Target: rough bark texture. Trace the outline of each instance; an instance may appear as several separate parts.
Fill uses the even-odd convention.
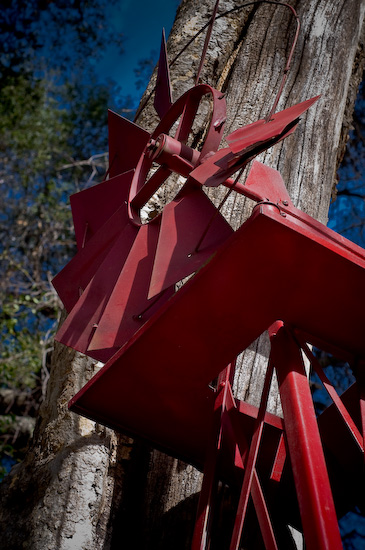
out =
[[[8,549],[51,550],[175,548],[184,549],[189,547],[201,477],[192,467],[152,450],[140,441],[133,445],[130,439],[115,435],[109,430],[69,413],[66,408],[68,400],[96,370],[94,363],[58,345],[53,356],[53,366],[46,400],[41,409],[32,445],[24,463],[14,468],[2,488],[1,546]],[[260,157],[261,161],[281,172],[296,206],[325,223],[331,196],[335,185],[338,160],[343,153],[358,82],[362,74],[363,50],[361,34],[365,5],[363,0],[292,0],[301,20],[302,29],[289,76],[278,110],[319,94],[323,96],[304,117],[295,134]],[[266,116],[273,102],[295,29],[289,10],[273,5],[256,5],[217,20],[201,79],[226,92],[228,108],[226,132]],[[238,396],[254,404],[258,403],[269,349],[267,338],[263,335],[238,360],[235,390]],[[183,0],[168,42],[170,60],[183,47],[190,37],[206,23],[216,0]],[[183,55],[171,70],[174,98],[192,86],[200,57],[204,33]],[[249,216],[252,204],[233,194],[225,207],[225,214],[235,228]],[[150,100],[137,121],[146,128],[153,128],[157,122]],[[236,6],[237,2],[221,0],[219,13]],[[274,390],[270,399],[270,409],[276,412],[280,406]],[[222,190],[211,191],[213,201],[220,201]],[[197,122],[196,143],[201,139]]]

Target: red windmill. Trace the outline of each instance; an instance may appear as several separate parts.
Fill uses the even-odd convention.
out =
[[[302,528],[308,549],[342,549],[336,518],[362,499],[358,481],[362,474],[364,449],[364,322],[357,306],[365,281],[365,252],[294,207],[279,173],[255,161],[244,186],[238,180],[244,166],[258,154],[294,132],[300,116],[319,98],[314,98],[275,114],[275,108],[290,65],[291,52],[276,101],[267,118],[233,132],[227,139],[229,146],[218,151],[226,117],[224,94],[205,84],[197,84],[173,104],[165,42],[163,35],[154,104],[161,120],[152,135],[115,113],[109,113],[110,179],[71,197],[78,252],[53,282],[69,314],[56,339],[107,364],[70,402],[71,410],[121,431],[144,438],[160,448],[197,466],[205,472],[193,544],[194,549],[208,548],[218,479],[238,490],[239,498],[230,549],[238,549],[249,504],[252,499],[265,549],[288,548],[286,525]],[[259,410],[233,397],[231,387],[235,357],[268,329],[272,348]],[[235,233],[206,195],[202,187],[223,185],[258,202],[250,217]],[[307,344],[313,344],[351,362],[357,381],[340,399],[327,379]],[[173,172],[188,178],[174,199],[150,223],[142,223],[140,210]],[[305,352],[334,402],[317,420],[301,353]],[[188,147],[187,142],[201,99],[211,97],[212,115],[201,152]],[[284,418],[265,413],[267,398],[274,369],[277,373]],[[336,290],[337,299],[334,307],[329,273],[336,271],[347,284]],[[157,346],[164,352],[146,360],[146,351]],[[272,502],[281,497],[284,503],[278,516]],[[208,31],[202,62],[218,7],[218,1]],[[306,266],[317,263],[315,282]],[[176,292],[176,283],[190,275],[194,275]],[[245,311],[236,305],[245,299]],[[153,163],[160,165],[149,177]],[[210,383],[218,377],[216,389]],[[228,179],[238,171],[236,180]],[[177,131],[170,135],[178,120]],[[252,269],[244,269],[248,260]]]

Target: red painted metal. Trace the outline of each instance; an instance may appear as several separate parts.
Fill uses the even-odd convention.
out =
[[[290,334],[282,325],[278,330],[271,334],[272,349],[271,354],[276,369],[284,418],[284,422],[289,451],[298,498],[307,550],[329,550],[342,549],[340,533],[323,451],[307,376],[300,351]]]
[[[141,227],[120,273],[113,285],[112,292],[89,344],[88,350],[93,351],[106,348],[117,349],[124,345],[161,306],[174,292],[174,287],[166,288],[164,293],[158,296],[156,300],[148,300],[148,292],[159,232],[159,225],[157,221]]]
[[[363,453],[364,451],[364,443],[363,438],[354,421],[341,400],[333,386],[328,379],[315,356],[313,354],[306,343],[302,343],[300,347],[304,352],[311,363],[313,369],[316,373],[323,384],[324,387],[328,393],[339,412],[339,413],[347,426],[352,436]]]
[[[159,61],[155,94],[154,101],[154,106],[161,120],[172,105],[172,94],[166,46],[165,33],[163,28]]]
[[[217,473],[219,454],[222,449],[222,440],[223,436],[222,429],[222,416],[226,414],[228,386],[230,382],[231,374],[234,370],[233,365],[229,365],[219,376],[218,381],[218,393],[215,400],[211,432],[211,436],[208,441],[202,486],[200,494],[196,520],[192,544],[192,550],[203,550],[209,546],[210,542],[210,526],[214,509],[214,504],[217,488]]]
[[[216,209],[206,195],[199,189],[193,189],[182,193],[174,201],[164,208],[161,223],[161,229],[155,257],[149,292],[149,297],[152,297],[196,271],[214,254],[218,246],[224,242],[234,231],[221,215],[216,215]],[[197,236],[202,234],[213,215],[214,219],[200,247],[196,251]]]
[[[137,228],[128,224],[129,219],[126,204],[128,196],[129,188],[133,175],[133,171],[131,171],[116,177],[121,183],[120,189],[123,190],[123,196],[119,196],[121,205],[108,220],[100,224],[101,226],[90,239],[85,239],[84,245],[58,275],[54,278],[52,282],[65,307],[68,312],[76,305],[82,293],[90,282],[104,260],[113,245],[122,232],[127,232],[127,242],[132,243],[137,233]],[[80,224],[79,234],[83,239],[88,227],[88,201],[86,200],[80,211],[80,220],[85,222]],[[103,212],[105,203],[101,202],[101,212]],[[92,223],[99,225],[97,219]],[[92,205],[91,214],[95,207]],[[91,194],[94,192],[90,189]]]
[[[292,129],[292,127],[297,125],[299,121],[299,117],[313,105],[321,96],[317,96],[272,115],[272,118],[268,122],[264,119],[258,121],[238,129],[231,133],[226,139],[229,145],[230,150],[236,155],[238,154],[242,155],[247,149],[260,143],[269,141],[273,139],[278,139]]]
[[[220,247],[216,254],[119,350],[71,402],[73,410],[120,430],[143,436],[157,446],[194,464],[203,464],[207,439],[207,427],[211,423],[214,395],[208,385],[231,358],[245,348],[277,318],[283,319],[325,349],[342,348],[345,354],[364,356],[365,346],[363,338],[364,320],[356,305],[364,284],[365,256],[360,260],[358,247],[354,246],[352,255],[346,250],[351,244],[335,237],[327,227],[317,232],[290,213],[283,217],[278,207],[262,204],[256,207],[250,219]],[[351,280],[352,284],[339,287],[330,275],[337,272],[342,280]],[[245,302],[245,308],[232,308],[232,304]],[[332,295],[336,290],[338,303],[333,304]],[[265,292],[268,283],[276,292]],[[310,267],[314,262],[317,266],[315,274]],[[138,386],[137,395],[129,390]],[[332,238],[325,241],[324,232]],[[248,262],[255,269],[247,269]],[[157,347],[165,352],[158,354]]]
[[[71,195],[70,200],[73,217],[75,234],[77,245],[79,250],[83,248],[97,232],[113,215],[119,208],[124,206],[128,197],[129,189],[133,174],[133,170],[117,176],[116,176],[90,188],[84,190],[75,194]],[[124,217],[127,222],[127,211],[124,207]]]
[[[138,161],[150,137],[149,133],[139,126],[110,110],[109,109],[108,114],[109,148],[109,176],[114,177],[135,168]]]
[[[75,229],[81,251],[54,280],[54,284],[68,311],[73,310],[55,337],[59,341],[91,356],[105,361],[136,332],[171,295],[174,290],[170,286],[200,267],[215,250],[215,246],[233,232],[223,218],[218,216],[199,252],[194,254],[194,230],[199,233],[216,210],[202,190],[187,187],[163,214],[147,225],[141,225],[140,209],[172,172],[164,164],[146,181],[147,176],[154,160],[178,159],[178,163],[192,161],[195,166],[201,157],[213,151],[218,147],[223,129],[226,109],[224,99],[221,93],[206,85],[201,85],[188,92],[177,101],[158,126],[142,152],[134,174],[126,173],[73,196],[72,200]],[[187,147],[179,140],[186,139],[190,131],[199,101],[208,94],[212,97],[213,105],[211,124],[202,151],[198,153]],[[181,121],[174,140],[163,133],[169,131],[181,114]],[[111,117],[112,123],[125,124],[125,120]],[[153,268],[152,295],[148,296],[151,278]],[[165,266],[169,253],[172,260],[171,265]],[[137,150],[140,146],[142,137],[137,135]],[[160,236],[165,246],[156,246]],[[196,219],[190,215],[198,210],[200,214]],[[185,239],[175,240],[182,232]],[[160,272],[161,263],[166,272]],[[132,138],[136,128],[132,125]]]
[[[203,484],[200,497],[192,546],[192,550],[202,550],[209,547],[210,541],[210,526],[214,510],[214,498],[217,488],[217,484],[219,477],[219,461],[223,454],[227,452],[227,447],[232,445],[240,450],[235,462],[243,469],[243,461],[249,449],[247,438],[252,434],[243,423],[237,422],[231,423],[230,416],[237,411],[237,401],[234,400],[231,388],[231,382],[233,370],[232,364],[220,374],[218,381],[218,389],[215,401],[212,436],[210,440],[205,462]],[[265,499],[256,469],[256,459],[250,470],[250,486],[249,490],[254,503],[266,548],[274,550],[278,548]],[[262,429],[267,416],[262,407],[254,424],[259,423]],[[267,477],[269,469],[265,468],[260,472],[263,477]],[[272,454],[276,446],[267,447],[268,454]],[[239,506],[236,518],[241,519],[242,513]],[[277,441],[281,441],[280,437]]]
[[[231,541],[230,550],[238,550],[240,543],[244,521],[246,515],[250,493],[251,493],[253,480],[255,472],[255,466],[261,441],[264,424],[264,420],[271,383],[273,372],[273,364],[269,362],[264,384],[260,405],[253,435],[248,455],[238,508]],[[270,528],[271,524],[268,522],[269,528],[262,531],[264,536],[265,544],[265,548],[276,550],[277,546],[273,532]],[[267,518],[267,511],[263,516]]]
[[[200,101],[206,96],[211,96],[212,102],[212,116],[204,144],[199,157],[194,162],[201,162],[205,157],[218,149],[223,132],[226,113],[226,104],[223,94],[207,85],[202,84],[191,89],[178,99],[169,110],[151,136],[152,144],[163,134],[168,134],[176,121],[181,117],[179,125],[174,138],[184,145],[190,133]],[[140,223],[140,210],[167,178],[170,173],[163,165],[156,172],[163,171],[163,177],[154,176],[155,181],[151,178],[152,182],[146,180],[154,160],[158,161],[158,155],[151,154],[151,145],[147,147],[139,159],[131,186],[130,197],[130,216],[136,223]]]
[[[299,121],[299,116],[305,112],[321,96],[318,96],[273,115],[273,121],[267,122],[263,119],[237,130],[228,136],[229,147],[219,151],[214,155],[210,156],[204,163],[196,168],[190,174],[193,179],[202,185],[210,187],[215,187],[224,183],[226,179],[236,172],[259,154],[288,136],[295,131]]]
[[[237,550],[250,513],[255,512],[265,550],[289,547],[287,525],[303,528],[308,550],[340,549],[341,545],[335,507],[339,516],[364,499],[357,480],[363,475],[365,407],[365,365],[364,319],[358,304],[365,282],[365,252],[294,207],[279,172],[254,162],[245,184],[228,178],[261,152],[293,133],[301,116],[319,97],[313,98],[275,114],[298,35],[299,21],[294,9],[286,3],[265,1],[290,8],[297,21],[297,29],[280,88],[267,118],[234,131],[227,139],[229,147],[218,151],[226,118],[225,95],[205,84],[198,84],[173,103],[164,32],[162,38],[154,104],[161,120],[152,134],[109,110],[109,180],[70,197],[78,252],[53,282],[69,314],[56,339],[107,364],[69,403],[72,410],[121,431],[144,438],[157,447],[197,466],[205,472],[192,549],[209,548],[218,481],[227,482],[239,498],[230,549]],[[259,410],[234,398],[231,389],[234,366],[224,367],[268,328],[273,345]],[[259,202],[249,219],[235,233],[201,188],[221,184],[245,196]],[[355,364],[357,383],[339,398],[306,343],[310,342]],[[140,211],[173,172],[188,179],[176,197],[153,219],[143,225]],[[316,419],[300,350],[305,352],[334,402]],[[209,96],[212,102],[212,115],[201,152],[187,145],[200,103]],[[278,377],[285,421],[265,411],[274,367]],[[218,9],[218,0],[210,20],[198,74],[199,79],[214,22]],[[193,273],[193,277],[176,293],[175,284]],[[214,390],[211,382],[218,377],[218,388]],[[281,514],[277,513],[275,502],[280,501]]]

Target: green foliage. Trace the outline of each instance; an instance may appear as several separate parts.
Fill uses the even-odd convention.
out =
[[[75,251],[71,214],[68,199],[71,194],[102,179],[107,163],[107,107],[115,107],[111,100],[115,92],[112,82],[100,86],[93,73],[93,65],[84,61],[101,53],[106,44],[115,43],[121,47],[121,35],[106,26],[106,15],[109,2],[92,0],[55,0],[51,2],[14,0],[0,2],[0,37],[3,47],[0,57],[0,298],[1,305],[0,316],[0,387],[41,396],[47,380],[52,339],[59,315],[60,304],[50,281]],[[10,458],[19,459],[17,444],[1,436],[8,427],[0,424],[0,458],[3,453]]]

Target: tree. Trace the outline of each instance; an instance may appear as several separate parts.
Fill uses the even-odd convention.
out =
[[[34,425],[34,415],[44,391],[48,375],[48,364],[53,338],[52,334],[59,315],[59,303],[50,281],[74,251],[71,216],[67,202],[69,193],[93,178],[96,182],[105,171],[107,138],[106,112],[111,100],[111,85],[97,83],[92,67],[83,61],[95,50],[94,58],[101,51],[106,39],[121,46],[121,38],[112,26],[105,27],[105,3],[97,2],[1,2],[0,35],[3,46],[0,58],[0,181],[1,195],[0,246],[1,274],[0,293],[3,306],[0,315],[0,338],[1,344],[0,377],[2,381],[0,392],[0,479],[3,473],[2,458],[7,457],[8,462],[22,458],[26,433]],[[68,41],[57,32],[61,25]],[[94,158],[93,149],[104,152]]]
[[[192,467],[165,456],[139,441],[135,442],[67,412],[67,401],[99,367],[62,346],[56,346],[53,356],[51,374],[46,398],[41,409],[32,445],[23,464],[15,467],[2,486],[3,522],[3,540],[7,548],[87,548],[188,548],[201,477]],[[343,154],[357,88],[363,70],[363,20],[365,4],[360,0],[298,0],[292,2],[301,20],[302,29],[290,72],[278,109],[283,108],[321,93],[323,98],[307,113],[295,134],[260,157],[262,161],[281,172],[294,204],[322,222],[326,222],[329,203],[336,181],[336,169]],[[272,105],[294,30],[289,10],[273,4],[251,5],[245,10],[238,9],[217,20],[210,44],[202,79],[225,92],[228,106],[227,132],[265,116]],[[235,391],[239,397],[257,405],[268,355],[268,345],[265,335],[249,347],[238,361]],[[208,20],[214,6],[213,0],[202,1],[196,14],[196,2],[184,0],[179,9],[168,43],[170,60]],[[171,69],[175,98],[192,86],[203,42],[204,32]],[[251,213],[249,201],[232,196],[225,206],[225,214],[235,228]],[[150,101],[139,113],[138,123],[152,129],[157,122]],[[270,400],[270,410],[277,410],[279,406],[277,395],[273,390]],[[220,13],[234,8],[231,1],[220,2]],[[220,201],[221,190],[211,193],[213,200]],[[153,78],[144,97],[153,88]],[[19,518],[15,529],[13,517]]]

